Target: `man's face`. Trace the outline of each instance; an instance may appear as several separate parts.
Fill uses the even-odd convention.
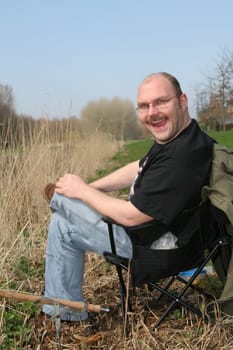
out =
[[[190,120],[187,108],[187,98],[185,94],[177,97],[174,87],[168,79],[160,75],[155,75],[148,80],[142,83],[138,91],[138,116],[140,121],[153,135],[158,143],[165,144],[173,139],[189,124]]]

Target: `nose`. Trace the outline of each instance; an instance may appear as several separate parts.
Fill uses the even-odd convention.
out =
[[[153,113],[158,112],[159,109],[155,104],[151,103],[147,106],[149,107],[148,111],[148,115],[155,114]]]

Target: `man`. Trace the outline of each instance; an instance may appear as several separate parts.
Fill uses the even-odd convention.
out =
[[[132,254],[132,244],[123,227],[135,226],[155,219],[172,230],[183,211],[198,204],[201,198],[201,188],[208,183],[211,166],[213,143],[212,139],[202,132],[195,120],[190,119],[188,108],[188,100],[175,77],[167,73],[154,73],[144,79],[139,87],[137,107],[139,120],[152,134],[155,140],[154,144],[145,157],[140,161],[135,161],[112,173],[90,184],[85,183],[83,179],[76,175],[66,174],[57,181],[54,195],[51,201],[52,218],[50,223],[46,255],[45,296],[79,301],[83,301],[82,287],[85,251],[94,251],[101,254],[105,251],[111,251],[106,222],[102,221],[103,216],[111,218],[120,225],[114,225],[114,235],[118,254],[130,258]],[[87,312],[78,313],[64,308],[61,312],[61,319],[66,320],[83,320],[87,318]],[[110,197],[106,192],[129,187],[131,186],[129,201]],[[43,307],[45,313],[52,315],[54,307],[47,305]]]

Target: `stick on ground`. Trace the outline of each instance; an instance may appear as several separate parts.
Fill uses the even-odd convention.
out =
[[[11,299],[19,301],[28,301],[32,302],[36,304],[48,304],[50,305],[56,303],[66,306],[78,311],[86,310],[88,311],[97,313],[102,311],[109,312],[109,307],[98,305],[81,302],[73,301],[62,299],[43,297],[45,296],[39,296],[31,294],[14,291],[6,290],[0,290],[0,298],[4,298]]]

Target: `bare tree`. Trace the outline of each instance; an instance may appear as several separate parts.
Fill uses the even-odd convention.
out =
[[[4,85],[0,84],[0,144],[5,147],[7,146],[14,141],[16,124],[14,108],[14,104],[13,93],[12,88],[8,85]]]
[[[215,70],[213,75],[207,77],[207,82],[203,88],[199,90],[198,94],[197,103],[197,113],[199,121],[205,124],[207,129],[220,130],[226,130],[226,124],[227,118],[231,110],[233,103],[233,53],[226,49],[224,49],[219,60],[216,65]]]
[[[113,135],[116,139],[121,140],[137,138],[140,134],[140,130],[138,126],[136,113],[133,105],[131,101],[127,99],[123,99],[118,97],[114,97],[114,98],[110,100],[106,98],[102,98],[96,101],[91,101],[85,106],[81,112],[80,119],[83,129],[87,132],[93,132],[97,130]]]

